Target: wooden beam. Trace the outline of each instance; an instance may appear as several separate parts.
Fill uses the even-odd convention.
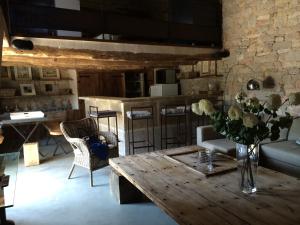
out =
[[[214,48],[184,47],[180,46],[170,46],[158,45],[142,44],[122,43],[92,40],[64,39],[52,38],[14,37],[14,38],[31,40],[34,45],[34,49],[30,51],[28,50],[19,50],[9,47],[3,48],[3,65],[8,66],[15,65],[45,67],[84,69],[111,70],[132,70],[153,67],[175,67],[181,64],[194,64],[200,60],[207,60],[216,59],[216,54],[221,50]]]
[[[209,48],[188,46],[170,45],[156,44],[134,43],[130,43],[111,41],[107,41],[91,39],[83,39],[57,38],[47,38],[27,37],[15,36],[11,39],[22,39],[31,40],[36,47],[49,47],[61,49],[80,50],[88,50],[104,52],[125,52],[137,54],[139,53],[152,54],[158,54],[184,56],[193,56],[197,55],[208,54],[212,56],[217,53],[220,52],[221,48]]]
[[[3,55],[3,66],[30,66],[45,67],[66,68],[70,68],[88,70],[86,69],[107,70],[131,70],[142,69],[152,67],[175,67],[182,63],[175,61],[136,61],[106,60],[77,59],[75,58],[58,58],[42,57],[44,58],[21,56],[9,56]]]
[[[7,25],[3,12],[1,5],[0,7],[0,29],[2,34],[3,32],[3,47],[9,47],[10,45],[10,38],[8,30]]]

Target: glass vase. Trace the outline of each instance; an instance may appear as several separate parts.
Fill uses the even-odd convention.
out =
[[[258,161],[258,147],[253,145],[249,145],[249,146],[236,143],[236,155],[238,166],[238,172],[239,182],[240,188],[243,193],[249,194],[254,193],[257,191],[256,182],[257,173]]]

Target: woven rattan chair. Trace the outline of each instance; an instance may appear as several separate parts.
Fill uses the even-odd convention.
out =
[[[101,135],[105,138],[109,147],[109,154],[108,158],[118,157],[118,141],[116,135],[110,132],[102,132],[97,130],[97,126],[94,120],[90,118],[85,118],[85,119],[73,121],[62,122],[60,125],[61,130],[66,139],[71,145],[75,156],[74,161],[69,174],[68,178],[69,180],[75,167],[76,166],[80,166],[89,169],[90,173],[90,183],[93,187],[93,171],[104,167],[108,165],[108,160],[103,160],[99,159],[96,155],[91,152],[86,142],[83,137],[89,136],[89,137],[93,136],[97,136]]]

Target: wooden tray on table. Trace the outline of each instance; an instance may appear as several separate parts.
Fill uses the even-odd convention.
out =
[[[237,169],[237,164],[236,160],[232,157],[221,153],[215,152],[213,155],[213,169],[211,170],[208,169],[208,164],[206,160],[200,160],[200,159],[199,155],[205,153],[205,149],[200,147],[195,149],[191,149],[191,151],[185,152],[178,152],[171,154],[167,154],[166,158],[170,158],[169,159],[177,162],[183,164],[188,167],[199,172],[204,175],[208,177],[210,176],[228,172],[232,171]]]

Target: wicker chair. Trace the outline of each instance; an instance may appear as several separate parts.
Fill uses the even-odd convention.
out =
[[[110,132],[102,132],[97,130],[97,126],[94,120],[90,118],[86,118],[81,120],[62,122],[60,125],[61,130],[66,139],[71,145],[75,156],[74,161],[69,174],[68,178],[69,180],[75,167],[76,166],[80,166],[89,169],[90,173],[90,183],[93,187],[93,171],[104,167],[108,165],[108,160],[102,160],[92,153],[83,137],[90,136],[100,136],[98,135],[104,136],[108,144],[109,148],[109,154],[108,158],[118,157],[118,141],[116,137],[117,136]]]

